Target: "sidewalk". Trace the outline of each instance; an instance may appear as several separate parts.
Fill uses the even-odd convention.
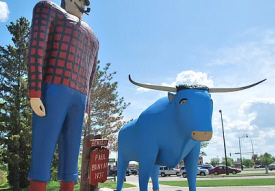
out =
[[[231,187],[197,187],[197,191],[275,191],[275,186],[237,186],[239,187],[233,186],[229,186]],[[175,187],[164,185],[160,185],[160,191],[189,191],[188,187]],[[138,187],[133,187],[135,188],[126,188],[122,190],[124,191],[140,191]],[[114,191],[111,189],[107,189],[103,188],[99,190],[102,191]],[[148,188],[148,191],[152,191],[152,187],[150,185]]]
[[[275,186],[240,186],[238,187],[232,186],[230,187],[197,187],[197,191],[275,191]],[[188,187],[175,187],[164,185],[160,185],[160,191],[189,191]],[[139,191],[139,188],[137,187],[133,188],[128,188],[122,189],[125,191]],[[152,187],[148,186],[148,191],[152,191]]]

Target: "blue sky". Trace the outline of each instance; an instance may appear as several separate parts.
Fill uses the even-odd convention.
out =
[[[219,112],[220,108],[223,112],[227,150],[228,153],[234,153],[239,151],[238,138],[246,133],[252,139],[255,153],[260,154],[267,152],[275,155],[275,69],[275,2],[270,0],[265,1],[247,0],[240,1],[234,0],[227,0],[221,1],[215,0],[205,1],[193,0],[195,1],[177,0],[168,1],[160,0],[114,0],[110,1],[104,0],[91,1],[91,14],[83,18],[98,36],[100,43],[99,59],[103,65],[108,62],[112,64],[110,70],[118,72],[115,78],[119,85],[119,95],[125,97],[125,101],[132,103],[124,114],[126,119],[137,118],[142,111],[159,98],[167,96],[166,92],[147,91],[130,84],[128,80],[129,73],[134,80],[146,83],[172,85],[183,83],[201,83],[213,87],[232,87],[246,85],[267,78],[266,82],[258,86],[245,91],[225,94],[212,94],[214,102],[213,121],[214,136],[205,150],[208,156],[204,158],[206,162],[215,157],[224,158],[220,116]],[[9,22],[14,21],[22,15],[31,21],[32,9],[39,0],[27,0],[23,1],[13,0],[4,1],[0,0],[0,30],[1,35],[0,42],[1,46],[11,43],[10,36],[5,27]],[[241,138],[243,152],[251,152],[251,143],[249,139]],[[239,155],[231,155],[235,160]],[[55,3],[60,4],[60,0],[54,0]],[[250,158],[249,154],[243,157]]]

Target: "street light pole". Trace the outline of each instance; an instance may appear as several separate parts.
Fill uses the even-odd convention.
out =
[[[251,142],[252,150],[252,157],[254,166],[255,168],[255,161],[254,152],[252,139],[246,134],[246,138],[249,138]]]
[[[237,137],[239,138],[239,142],[240,156],[240,160],[241,166],[241,170],[243,170],[242,160],[241,147],[240,138],[242,137]]]
[[[225,156],[226,170],[226,175],[229,175],[228,168],[227,158],[226,149],[225,139],[224,132],[223,120],[222,115],[222,110],[219,110],[219,111],[221,115],[222,129],[223,136],[224,148]]]

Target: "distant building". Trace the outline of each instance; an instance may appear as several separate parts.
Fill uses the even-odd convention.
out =
[[[203,156],[200,156],[199,159],[198,165],[203,165]]]

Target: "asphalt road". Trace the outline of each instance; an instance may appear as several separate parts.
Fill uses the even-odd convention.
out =
[[[231,177],[226,177],[226,175],[216,175],[218,176],[210,175],[212,176],[206,175],[208,176],[197,176],[197,180],[222,179],[250,179],[257,178],[255,179],[266,178],[274,178],[275,176],[239,176],[234,177],[230,176]],[[169,176],[163,177],[159,176],[159,181],[179,181],[186,180],[188,179],[181,177],[183,176]],[[130,183],[131,184],[138,185],[138,174],[137,176],[133,175],[129,176],[126,176],[126,182]],[[256,171],[242,171],[241,174],[258,173],[263,173],[266,171],[262,170],[258,170]]]
[[[241,186],[237,187],[233,186],[235,187],[199,187],[198,186],[197,191],[246,191],[275,191],[275,186]],[[249,178],[249,179],[253,178],[257,179],[262,178],[274,178],[275,176],[254,176],[234,177],[228,177],[221,175],[217,175],[219,176],[203,177],[198,176],[197,180],[221,179],[245,179]],[[138,182],[138,176],[131,175],[126,177],[126,182],[130,184],[136,185],[138,187],[130,188],[126,188],[122,190],[127,191],[139,191]],[[189,191],[188,187],[175,187],[164,185],[160,185],[160,191]],[[186,181],[187,179],[182,177],[181,175],[180,177],[174,176],[168,176],[166,177],[159,177],[159,181]],[[258,170],[256,171],[242,171],[242,174],[253,173],[258,173],[256,172],[262,173],[266,171]],[[152,191],[151,183],[149,183],[148,186],[148,191]],[[110,189],[101,189],[101,191],[113,191]]]

